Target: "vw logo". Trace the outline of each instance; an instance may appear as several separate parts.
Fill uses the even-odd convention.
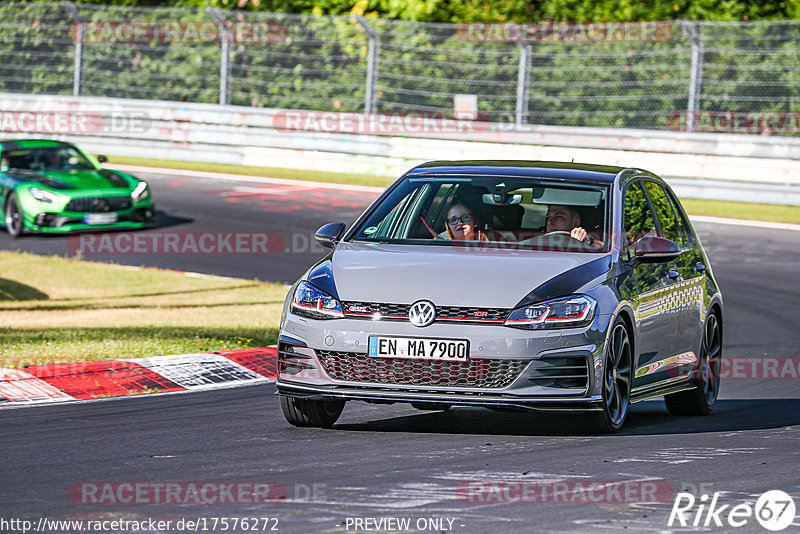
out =
[[[424,327],[430,325],[435,320],[435,306],[430,301],[421,300],[413,303],[409,311],[409,320],[413,326]]]

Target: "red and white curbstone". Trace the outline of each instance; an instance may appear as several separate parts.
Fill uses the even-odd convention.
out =
[[[0,406],[93,399],[130,395],[160,393],[242,385],[275,380],[277,370],[277,346],[180,355],[41,365],[22,368],[0,368]]]

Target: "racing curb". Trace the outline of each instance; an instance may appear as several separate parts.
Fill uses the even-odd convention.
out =
[[[276,378],[277,364],[277,346],[247,349],[226,350],[214,352],[140,358],[36,365],[19,368],[0,368],[0,407],[95,399],[134,395],[165,393],[246,385],[271,381]]]

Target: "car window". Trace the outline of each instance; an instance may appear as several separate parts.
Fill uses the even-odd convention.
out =
[[[685,240],[677,220],[671,204],[667,197],[663,188],[660,184],[650,181],[644,181],[645,185],[657,217],[661,231],[661,236],[674,242],[680,245],[684,244]]]
[[[657,235],[655,222],[644,193],[641,187],[641,182],[637,181],[629,185],[625,192],[624,211],[624,226],[627,246],[631,249],[638,240],[647,235]]]
[[[363,236],[376,239],[385,239],[390,237],[397,233],[397,227],[404,211],[410,203],[412,198],[416,191],[411,191],[406,194],[396,205],[392,207],[390,211],[384,215],[371,226],[363,230]]]
[[[694,245],[696,240],[690,226],[684,216],[677,199],[669,190],[665,189],[665,192],[678,222],[679,227],[684,240],[683,244]]]
[[[2,153],[7,162],[9,169],[39,171],[59,171],[82,170],[93,170],[94,166],[81,152],[72,147],[65,146],[61,147],[51,147],[13,150]]]
[[[395,187],[354,230],[350,239],[388,242],[401,244],[452,245],[454,241],[472,241],[488,247],[579,252],[602,252],[607,248],[609,187],[604,184],[558,181],[532,177],[460,176],[408,177]],[[547,223],[547,213],[557,208],[568,213],[569,225],[560,217],[557,230]],[[571,230],[583,228],[585,233],[578,231],[580,238],[572,237]]]

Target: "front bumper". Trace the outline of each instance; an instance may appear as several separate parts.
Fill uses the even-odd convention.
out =
[[[116,213],[118,217],[117,222],[106,224],[85,224],[84,219],[85,213],[59,212],[42,212],[25,216],[25,226],[28,231],[40,233],[72,233],[76,232],[121,229],[134,229],[150,227],[154,225],[154,207],[150,205],[139,205],[134,208],[122,211],[108,213]]]
[[[283,324],[279,343],[277,394],[299,398],[359,400],[376,403],[413,402],[432,402],[463,406],[503,407],[555,411],[590,411],[600,409],[600,389],[605,338],[609,316],[597,316],[591,326],[575,329],[553,330],[524,330],[497,325],[468,325],[436,324],[420,329],[405,322],[373,321],[353,319],[316,320],[299,317],[289,312]],[[370,335],[467,339],[470,344],[469,362],[454,363],[429,360],[367,357],[366,352]]]

